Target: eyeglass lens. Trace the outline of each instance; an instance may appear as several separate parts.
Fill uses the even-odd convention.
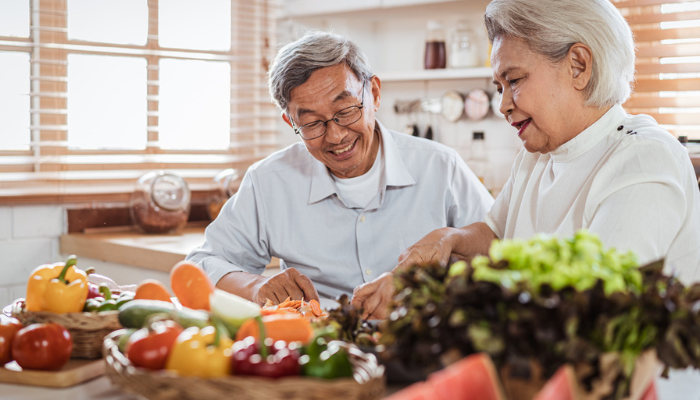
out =
[[[358,121],[362,116],[362,112],[359,106],[352,106],[339,111],[333,116],[332,120],[337,124],[341,126],[348,126]],[[329,121],[324,122],[322,121],[316,121],[299,128],[301,135],[306,139],[315,138],[321,136],[325,133]]]

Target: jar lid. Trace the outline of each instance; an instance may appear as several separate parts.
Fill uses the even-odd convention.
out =
[[[427,29],[430,30],[441,30],[444,28],[443,27],[442,23],[436,20],[428,20],[427,23]]]
[[[169,211],[176,211],[184,208],[189,204],[191,195],[190,191],[185,181],[180,177],[174,174],[162,172],[153,180],[151,187],[151,197],[153,201],[157,206]]]

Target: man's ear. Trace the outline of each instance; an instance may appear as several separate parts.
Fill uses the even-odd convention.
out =
[[[592,72],[592,64],[593,58],[592,53],[589,47],[581,43],[577,43],[572,45],[567,55],[568,67],[575,89],[580,90],[584,90],[587,86],[591,78]]]
[[[288,116],[285,112],[284,112],[283,111],[281,115],[283,120],[291,127],[292,127],[291,121],[290,120]]]
[[[381,82],[379,78],[375,75],[371,77],[371,89],[373,97],[373,103],[375,112],[379,109],[381,96]]]

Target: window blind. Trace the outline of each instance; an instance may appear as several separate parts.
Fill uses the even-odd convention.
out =
[[[624,105],[625,109],[632,114],[644,113],[652,116],[675,136],[686,136],[690,139],[700,139],[700,1],[664,0],[624,0],[614,2],[632,27],[637,47],[636,78],[633,95]]]
[[[148,36],[144,45],[104,43],[70,39],[68,35],[68,0],[30,0],[29,38],[0,36],[0,52],[24,52],[30,55],[30,122],[31,141],[28,150],[0,150],[0,201],[18,197],[40,195],[49,200],[68,201],[92,201],[97,193],[110,194],[109,200],[127,200],[138,177],[151,170],[167,170],[183,176],[192,190],[207,190],[212,188],[214,175],[223,169],[234,168],[244,171],[248,166],[279,148],[277,141],[277,121],[279,114],[268,96],[266,74],[269,62],[275,54],[276,17],[280,7],[276,0],[231,0],[231,47],[225,51],[210,51],[165,47],[159,45],[159,0],[148,0]],[[70,146],[68,74],[70,56],[78,54],[127,57],[135,57],[146,61],[147,76],[143,93],[146,98],[146,125],[142,127],[146,145],[139,149],[81,149]],[[169,149],[162,146],[159,107],[162,101],[159,82],[161,63],[163,59],[214,61],[230,63],[230,140],[227,148],[215,150],[199,149]],[[98,125],[89,127],[98,135],[103,126]],[[208,132],[192,132],[192,135],[202,135]],[[3,131],[3,135],[16,133]]]

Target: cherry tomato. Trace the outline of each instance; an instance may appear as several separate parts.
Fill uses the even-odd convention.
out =
[[[12,353],[12,345],[15,335],[23,326],[17,319],[8,317],[4,315],[0,315],[0,366],[1,366],[13,360]]]
[[[37,324],[33,324],[19,330],[15,336],[12,347],[12,354],[19,365],[23,368],[28,369],[51,370],[59,370],[68,362],[73,348],[73,343],[70,334],[67,329],[60,325],[55,323],[41,323]]]
[[[176,321],[156,321],[148,328],[142,328],[135,332],[130,336],[126,346],[126,356],[135,366],[155,370],[164,369],[168,356],[173,345],[178,336],[184,330]]]

